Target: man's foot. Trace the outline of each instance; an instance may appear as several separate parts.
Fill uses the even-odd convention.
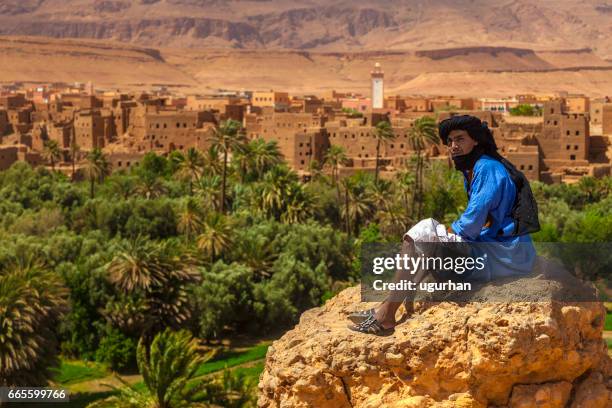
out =
[[[368,334],[372,334],[380,336],[386,336],[391,334],[395,331],[395,326],[388,327],[377,321],[374,316],[370,316],[370,317],[360,324],[356,325],[349,325],[348,327],[350,330]]]
[[[362,323],[375,314],[375,309],[373,308],[371,309],[354,312],[348,315],[347,318],[356,325],[358,325]]]
[[[367,310],[357,311],[349,314],[347,317],[350,321],[356,325],[360,324],[367,320],[369,317],[374,316],[386,326],[393,326],[396,324],[394,318],[392,322],[391,319],[386,319],[385,316],[377,315],[377,309],[373,308]],[[403,320],[409,319],[414,312],[414,307],[412,302],[408,302],[405,301],[403,302],[406,312],[407,313],[403,316]],[[380,305],[379,309],[382,309],[385,304],[384,302]]]

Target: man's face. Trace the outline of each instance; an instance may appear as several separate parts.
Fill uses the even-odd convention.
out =
[[[456,156],[468,154],[471,152],[478,143],[469,135],[467,131],[463,130],[454,130],[449,133],[448,140],[448,145],[449,151],[452,156]]]

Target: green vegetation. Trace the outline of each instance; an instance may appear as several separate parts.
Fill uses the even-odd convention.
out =
[[[362,112],[358,111],[357,109],[351,108],[342,108],[342,112],[346,113],[349,118],[359,118],[363,117],[363,116]]]
[[[542,110],[540,107],[529,104],[520,104],[515,107],[510,108],[509,111],[510,115],[515,116],[542,116]]]
[[[253,400],[251,393],[247,392],[251,385],[247,383],[242,375],[235,375],[225,371],[221,378],[201,378],[197,370],[207,358],[200,353],[198,342],[186,331],[173,332],[167,329],[154,337],[149,349],[142,340],[138,343],[137,356],[138,368],[143,378],[144,386],[131,386],[125,382],[123,387],[115,389],[117,394],[93,403],[87,407],[94,408],[148,407],[155,408],[203,407],[210,403],[226,406],[243,406]]]
[[[142,353],[138,364],[138,348],[149,350],[160,333],[189,333],[199,344],[244,335],[258,338],[271,331],[278,332],[295,324],[303,311],[323,303],[340,290],[356,282],[360,273],[359,254],[363,243],[379,241],[398,242],[405,231],[422,217],[433,217],[449,224],[465,209],[466,199],[462,176],[445,162],[430,162],[422,152],[437,134],[426,120],[410,136],[419,153],[389,180],[363,171],[342,179],[338,172],[347,159],[342,148],[332,147],[322,162],[314,164],[311,180],[304,182],[283,161],[275,142],[246,141],[234,124],[227,124],[218,131],[212,148],[206,151],[172,152],[167,158],[148,153],[134,169],[109,174],[108,160],[99,149],[87,155],[85,178],[80,182],[44,168],[32,168],[21,161],[0,174],[0,327],[12,329],[0,334],[0,361],[9,361],[0,367],[0,383],[35,385],[51,381],[72,385],[109,378],[106,370],[132,374],[144,367]],[[597,180],[586,177],[575,185],[548,186],[532,183],[539,204],[543,229],[533,238],[542,241],[581,242],[609,242],[612,237],[611,178]],[[227,352],[197,366],[197,376],[216,378],[207,392],[209,402],[228,394],[238,402],[260,372],[267,344],[244,351]],[[160,397],[150,381],[128,388],[149,398]],[[123,390],[100,390],[96,398],[121,397]],[[94,400],[84,393],[77,398],[81,407]],[[227,366],[232,368],[233,377],[216,375]]]
[[[381,145],[386,145],[388,141],[393,140],[395,137],[392,127],[390,123],[386,121],[382,121],[377,124],[375,128],[374,137],[376,140],[376,150],[375,173],[375,183],[378,183],[379,177],[380,153],[380,149]]]
[[[197,375],[202,375],[212,373],[226,368],[230,368],[235,366],[265,358],[267,350],[269,346],[268,344],[263,344],[256,346],[248,349],[248,350],[239,352],[235,351],[227,353],[222,353],[210,361],[203,364],[197,371]]]
[[[240,367],[234,370],[235,375],[241,375],[248,379],[250,379],[255,382],[258,382],[260,374],[264,371],[264,364],[265,363],[261,362],[249,367]]]
[[[44,385],[51,376],[49,368],[57,364],[57,346],[58,338],[56,328],[66,308],[66,292],[61,282],[61,278],[50,270],[39,257],[21,252],[17,252],[12,256],[4,258],[0,272],[0,362],[0,384],[11,386],[27,386]]]
[[[58,368],[53,370],[53,381],[64,386],[79,383],[81,382],[103,378],[109,375],[110,373],[104,365],[94,362],[85,362],[77,360],[68,360],[62,359]]]
[[[606,316],[604,330],[608,331],[612,331],[612,313],[607,313]]]

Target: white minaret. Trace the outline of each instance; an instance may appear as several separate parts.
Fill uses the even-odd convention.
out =
[[[378,61],[375,65],[373,72],[371,70],[372,96],[372,109],[382,109],[384,104],[384,89],[383,84],[384,74]]]

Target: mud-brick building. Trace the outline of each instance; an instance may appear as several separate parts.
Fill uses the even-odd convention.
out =
[[[78,111],[74,118],[74,128],[75,140],[80,149],[86,151],[96,148],[101,148],[112,141],[116,137],[115,122],[111,111],[107,109],[87,109]]]
[[[20,93],[15,94],[0,95],[0,108],[8,110],[16,110],[23,107],[27,106],[29,103],[24,94]]]
[[[1,140],[1,136],[2,136],[8,133],[10,129],[10,124],[8,118],[8,114],[6,110],[2,109],[0,109],[0,142]]]
[[[493,123],[497,126],[492,128],[492,131],[499,149],[499,153],[508,159],[531,180],[540,180],[540,172],[541,168],[538,138],[542,131],[542,117],[521,117],[505,116],[497,118]]]
[[[376,136],[376,125],[381,121],[389,119],[385,115],[372,113],[362,118],[348,119],[341,119],[327,123],[326,127],[330,145],[337,145],[342,147],[350,161],[349,165],[352,169],[346,168],[343,173],[347,174],[357,169],[375,169],[377,140]],[[410,141],[410,130],[413,126],[415,118],[392,118],[391,123],[392,130],[395,138],[380,144],[379,157],[379,165],[397,167],[401,165],[412,156],[413,152]]]
[[[538,139],[542,159],[548,168],[552,168],[577,165],[582,166],[588,166],[589,136],[588,113],[568,113],[563,99],[557,99],[545,103],[543,109],[543,116],[542,131],[541,135]]]
[[[65,104],[76,108],[81,110],[85,110],[101,108],[103,107],[104,101],[98,98],[94,95],[90,95],[78,93],[65,93],[60,95],[59,99]]]
[[[601,112],[601,118],[602,134],[612,136],[612,103],[608,102],[604,102],[599,105]]]
[[[138,104],[136,101],[126,100],[122,100],[117,102],[115,106],[111,108],[115,125],[115,130],[117,135],[120,136],[124,135],[128,130],[131,122],[133,121],[137,111],[138,111]]]
[[[516,168],[523,172],[529,180],[540,180],[541,174],[539,154],[539,149],[537,145],[524,145],[514,151],[512,149],[502,153],[506,158],[516,166]]]
[[[285,159],[292,168],[298,171],[307,171],[312,160],[322,161],[324,153],[327,147],[327,137],[324,127],[326,118],[320,114],[306,113],[275,112],[272,108],[263,108],[261,115],[247,114],[245,118],[246,134],[250,139],[261,138],[267,141],[275,141]]]
[[[199,96],[191,95],[187,96],[185,109],[188,110],[196,111],[215,110],[219,112],[224,112],[227,105],[236,105],[242,103],[242,99],[236,96],[215,95],[205,96]]]
[[[203,129],[215,121],[214,115],[207,111],[189,111],[161,108],[157,106],[148,106],[140,108],[134,112],[133,119],[128,128],[128,132],[136,151],[155,151],[161,153],[166,153],[175,150],[186,150],[192,147],[205,148],[206,138],[201,135]]]
[[[74,130],[73,124],[70,122],[56,122],[48,124],[47,129],[47,135],[49,140],[56,141],[61,149],[66,149],[70,148],[72,137]]]
[[[42,164],[42,158],[38,152],[34,152],[29,150],[28,146],[22,145],[12,145],[8,146],[0,146],[0,171],[10,168],[15,162],[20,161],[26,162],[32,166],[37,166]]]

